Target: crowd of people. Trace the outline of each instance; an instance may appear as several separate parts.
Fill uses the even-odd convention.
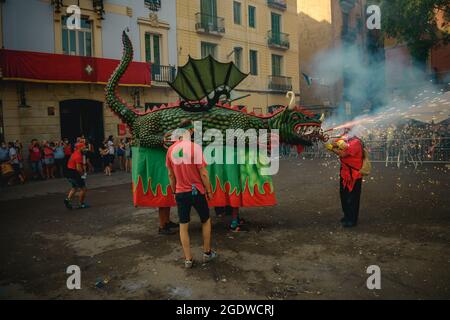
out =
[[[367,142],[372,151],[375,152],[382,150],[384,152],[377,152],[384,158],[391,156],[406,159],[411,156],[415,161],[450,161],[450,125],[445,123],[435,124],[430,124],[413,121],[401,124],[394,124],[383,126],[379,126],[371,128],[361,134],[362,139]]]
[[[66,137],[60,140],[47,141],[49,140],[39,141],[33,138],[27,148],[18,140],[11,142],[2,142],[0,149],[1,181],[3,185],[11,185],[19,183],[23,184],[28,180],[45,180],[58,178],[62,178],[66,176],[67,166],[70,157],[76,149],[76,145],[81,143],[85,144],[87,151],[84,157],[84,160],[87,173],[93,173],[102,170],[106,175],[110,176],[116,166],[118,170],[129,172],[131,171],[131,144],[132,142],[130,138],[120,139],[116,143],[113,136],[109,136],[98,148],[90,141],[83,136],[79,136],[72,144]]]

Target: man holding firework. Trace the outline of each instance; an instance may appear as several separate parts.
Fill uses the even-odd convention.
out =
[[[325,147],[332,152],[339,156],[341,164],[340,173],[340,197],[344,216],[341,220],[341,223],[344,228],[348,228],[356,226],[358,221],[362,181],[363,176],[360,171],[363,166],[364,149],[361,140],[355,136],[352,137],[348,134],[350,130],[347,127],[343,136],[331,143],[326,144]]]

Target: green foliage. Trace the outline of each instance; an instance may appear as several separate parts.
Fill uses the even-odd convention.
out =
[[[429,51],[433,47],[449,43],[450,37],[448,32],[443,31],[442,25],[438,26],[436,16],[438,10],[444,11],[445,21],[448,27],[450,12],[449,0],[376,0],[371,2],[380,4],[382,17],[382,30],[386,36],[394,38],[405,43],[408,47],[413,58],[419,63],[424,65],[428,57]]]

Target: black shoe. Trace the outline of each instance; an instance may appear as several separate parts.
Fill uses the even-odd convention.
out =
[[[64,203],[66,208],[70,210],[72,209],[72,205],[70,200],[67,198],[65,200],[64,198]]]
[[[356,226],[356,223],[355,223],[348,221],[344,221],[342,224],[343,227],[346,228],[351,228]]]
[[[166,225],[166,227],[170,228],[177,229],[179,228],[179,224],[177,223],[175,223],[171,221],[169,221]]]
[[[164,228],[159,228],[158,230],[158,234],[163,235],[172,235],[176,234],[176,231],[172,230],[166,225]]]

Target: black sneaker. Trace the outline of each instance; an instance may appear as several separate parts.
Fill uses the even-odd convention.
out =
[[[71,202],[67,197],[65,200],[64,198],[64,203],[66,208],[70,210],[73,208]]]
[[[347,228],[351,228],[356,226],[356,223],[354,223],[349,221],[345,221],[342,223],[342,227]]]
[[[169,221],[166,225],[166,227],[170,228],[177,229],[179,228],[179,224],[177,223],[175,223],[171,221]]]
[[[172,235],[176,234],[176,231],[172,230],[171,229],[171,228],[166,225],[164,228],[159,228],[158,230],[158,234],[163,235]]]

